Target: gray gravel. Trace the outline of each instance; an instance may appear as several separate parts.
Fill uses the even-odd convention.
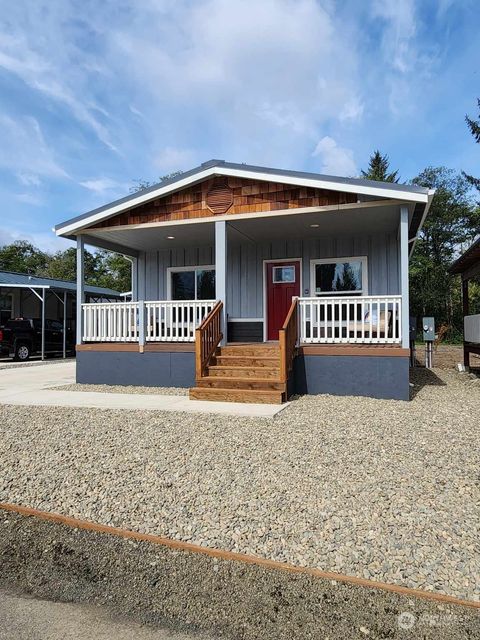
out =
[[[479,431],[480,383],[454,372],[416,370],[412,403],[361,398],[322,396],[301,397],[273,420],[187,414],[81,409],[1,407],[1,440],[0,499],[113,525],[308,566],[480,600],[480,550]]]
[[[119,393],[128,394],[140,394],[163,395],[167,395],[184,396],[188,395],[188,389],[184,388],[170,387],[156,387],[134,386],[109,385],[81,384],[73,383],[75,384],[63,385],[49,388],[52,390],[66,391],[89,392]]]
[[[55,364],[62,364],[67,362],[71,362],[75,361],[75,357],[68,357],[64,359],[62,358],[46,358],[45,360],[37,359],[29,360],[25,362],[21,362],[13,360],[9,358],[4,358],[0,359],[0,370],[24,367],[30,367],[46,365]]]
[[[74,528],[0,510],[0,586],[25,591],[42,598],[107,606],[113,613],[148,625],[195,633],[204,630],[218,638],[236,640],[354,640],[367,637],[371,640],[477,640],[480,636],[480,610],[471,607],[447,604],[323,578],[172,549],[164,546]],[[54,639],[42,632],[29,638]],[[68,625],[63,625],[61,639],[67,638]],[[100,626],[92,637],[101,638]],[[141,637],[132,631],[131,638]]]

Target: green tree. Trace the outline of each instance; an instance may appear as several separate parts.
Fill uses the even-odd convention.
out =
[[[49,257],[48,263],[45,268],[39,271],[37,275],[64,280],[72,281],[76,279],[76,250],[73,246],[63,251],[59,251]],[[85,282],[92,285],[96,284],[98,278],[99,262],[97,255],[85,250],[84,253],[84,264]]]
[[[429,315],[435,316],[437,324],[445,323],[452,327],[452,338],[461,332],[461,315],[460,286],[457,278],[452,278],[448,272],[448,268],[457,255],[460,249],[468,245],[480,231],[480,210],[472,199],[470,184],[464,176],[444,167],[429,167],[413,180],[413,184],[437,189],[429,213],[419,234],[410,264],[410,286],[411,314],[418,317]]]
[[[474,138],[476,143],[480,143],[480,116],[475,120],[466,115],[465,118],[469,129]],[[463,174],[470,184],[477,188],[480,192],[480,178],[476,178],[463,172]],[[478,107],[480,111],[480,99],[477,99]]]
[[[18,240],[9,245],[4,246],[0,248],[0,270],[10,271],[32,275],[35,275],[45,269],[49,260],[49,254],[40,250],[27,241]]]
[[[159,178],[157,183],[142,179],[133,180],[134,184],[130,189],[130,193],[135,193],[149,188],[155,185],[166,181],[179,176],[184,172],[180,171],[175,171],[160,177]]]
[[[388,155],[382,155],[379,150],[375,150],[373,154],[370,157],[369,164],[367,170],[361,170],[361,176],[366,179],[378,181],[398,183],[399,180],[398,171],[389,171],[389,160]]]
[[[98,286],[110,288],[122,292],[130,291],[132,286],[131,281],[131,276],[132,262],[122,255],[104,250],[99,250],[96,252],[97,264],[97,269],[95,283]]]

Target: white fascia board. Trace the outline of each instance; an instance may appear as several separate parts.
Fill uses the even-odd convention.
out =
[[[254,172],[247,170],[224,167],[220,165],[208,168],[198,173],[147,193],[139,193],[138,197],[103,210],[84,219],[73,222],[69,225],[59,227],[56,231],[56,236],[67,236],[73,233],[77,233],[95,223],[145,203],[174,192],[215,175],[220,175],[259,180],[269,182],[277,182],[291,185],[308,187],[388,198],[393,198],[413,202],[428,202],[428,194],[414,193],[360,185],[335,182],[310,178],[292,177],[286,177],[278,174]]]
[[[78,232],[94,223],[145,203],[179,190],[192,184],[203,180],[219,172],[217,167],[212,167],[204,171],[164,187],[160,187],[156,190],[145,193],[140,192],[137,197],[97,213],[87,218],[74,222],[67,226],[60,227],[56,231],[56,236],[64,236],[73,233]]]
[[[27,283],[23,284],[3,283],[0,282],[0,288],[18,288],[39,289],[50,289],[51,287],[50,285],[28,284]]]
[[[269,173],[251,172],[247,170],[233,169],[226,167],[218,167],[216,173],[224,175],[251,179],[255,178],[259,180],[273,182],[281,182],[285,184],[331,190],[366,195],[376,196],[386,198],[392,198],[415,202],[427,202],[427,194],[409,192],[400,190],[359,185],[354,183],[341,183],[334,181],[323,180],[310,178],[292,177],[287,178],[281,175]]]
[[[411,243],[409,254],[409,258],[411,256],[414,250],[416,243],[418,239],[418,235],[422,228],[429,211],[432,201],[436,191],[435,189],[430,189],[428,193],[428,198],[422,218],[416,233],[415,237]]]

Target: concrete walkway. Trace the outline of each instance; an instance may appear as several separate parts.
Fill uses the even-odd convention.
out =
[[[75,361],[41,365],[0,370],[0,404],[27,406],[53,406],[108,409],[145,410],[190,412],[271,418],[281,411],[286,405],[252,404],[190,400],[187,396],[174,396],[170,395],[88,392],[54,390],[50,388],[75,383]]]
[[[26,595],[10,592],[0,589],[0,640],[151,640],[191,640],[198,639],[209,640],[203,635],[194,635],[162,629],[148,627],[129,620],[121,620],[106,609],[90,605],[53,602],[36,598]]]

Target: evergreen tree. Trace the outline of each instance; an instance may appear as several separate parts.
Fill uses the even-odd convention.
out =
[[[398,170],[394,171],[389,171],[389,160],[388,155],[382,155],[378,149],[370,156],[369,164],[367,170],[361,170],[362,177],[366,179],[385,182],[391,182],[396,183],[399,181]]]
[[[480,114],[478,120],[472,119],[466,114],[465,118],[469,129],[474,138],[476,143],[480,143]],[[480,191],[480,178],[476,178],[463,172],[463,174],[466,178],[470,184],[471,184],[475,187]],[[480,111],[480,99],[477,99],[477,103]]]

